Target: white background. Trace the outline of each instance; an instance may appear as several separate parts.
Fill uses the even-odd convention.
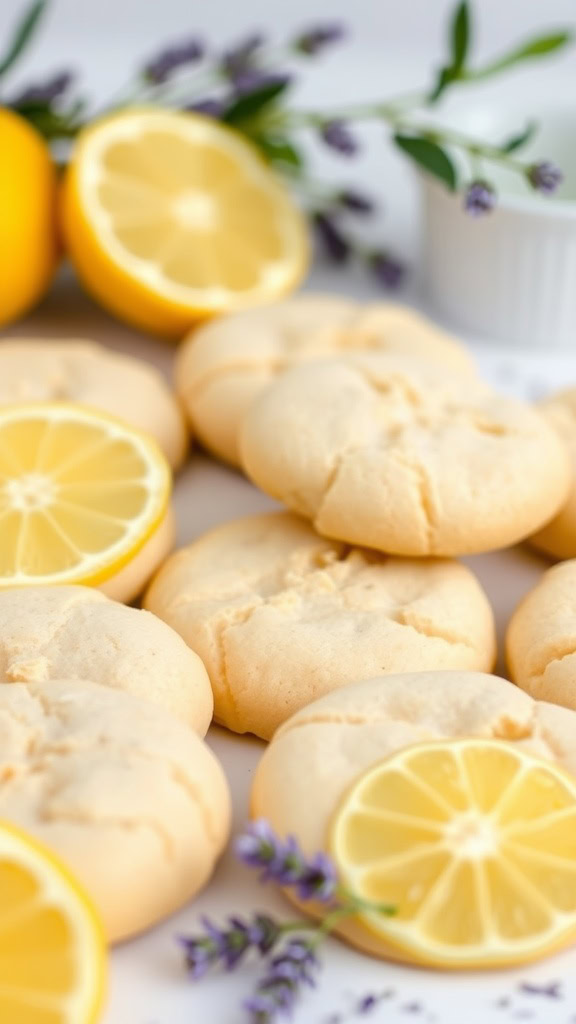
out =
[[[309,105],[373,98],[427,83],[442,57],[443,16],[451,4],[443,0],[202,0],[56,0],[40,39],[13,84],[63,66],[78,69],[91,97],[100,102],[122,85],[137,62],[164,42],[198,31],[216,49],[259,27],[279,41],[310,21],[340,19],[352,25],[350,42],[309,66],[299,99]],[[367,991],[395,990],[368,1021],[392,1024],[504,1024],[521,1020],[559,1024],[576,1023],[576,955],[572,953],[526,971],[486,976],[456,977],[389,967],[330,943],[322,988],[300,1010],[296,1024],[325,1024],[332,1011],[344,1012],[346,1021],[360,1020],[351,1014],[356,1000]],[[228,852],[212,884],[194,904],[150,934],[117,950],[113,958],[112,998],[105,1024],[243,1024],[238,1002],[254,981],[254,973],[207,980],[194,988],[186,981],[174,941],[176,932],[195,930],[200,911],[218,916],[263,905],[285,913],[287,909],[274,894],[264,894]],[[363,181],[386,201],[384,215],[369,229],[380,242],[392,245],[417,265],[417,197],[412,177],[400,159],[388,149],[380,127],[364,132],[365,154],[354,164],[319,156],[324,171],[343,180]],[[181,543],[190,540],[216,521],[269,507],[270,501],[236,475],[196,456],[181,477],[176,494]],[[28,322],[17,326],[18,334],[90,335],[117,347],[139,352],[168,368],[168,350],[118,325],[76,292],[65,289],[49,299]],[[576,0],[477,0],[479,56],[487,56],[537,29],[576,23]],[[565,99],[575,93],[576,49],[564,57],[513,73],[506,83],[484,87],[479,98],[524,103],[526,111],[543,95]],[[534,555],[518,551],[471,560],[493,599],[501,631],[516,601],[541,573],[544,564]],[[262,746],[256,740],[234,738],[215,728],[209,740],[223,760],[235,791],[235,828],[245,820],[250,780]],[[529,395],[563,379],[576,379],[576,368],[569,363],[545,368],[537,361],[518,363],[504,353],[483,357],[486,368],[512,389]],[[563,978],[564,1001],[520,994],[516,985],[527,978],[541,984]],[[356,274],[330,275],[317,271],[313,279],[345,292],[369,293],[367,281]],[[20,0],[0,0],[0,39],[21,7]]]

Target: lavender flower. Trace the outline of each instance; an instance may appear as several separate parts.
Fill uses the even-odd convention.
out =
[[[148,62],[144,68],[144,74],[147,79],[155,84],[162,84],[185,65],[197,62],[202,59],[205,53],[205,46],[197,37],[192,37],[184,43],[167,48]]]
[[[372,252],[368,259],[369,266],[380,285],[388,289],[396,289],[402,284],[405,274],[405,267],[396,259],[384,252]]]
[[[235,83],[242,76],[254,69],[256,59],[266,40],[262,33],[255,32],[227,51],[222,58],[221,69],[228,78]]]
[[[244,921],[236,916],[229,918],[228,928],[219,928],[206,917],[202,918],[205,933],[192,937],[181,937],[179,940],[185,952],[185,960],[192,977],[196,980],[204,976],[210,968],[221,965],[227,970],[233,970],[251,949],[257,951],[262,955],[268,954],[276,944],[281,934],[281,927],[266,914],[256,914],[250,921]]]
[[[363,215],[372,213],[375,208],[375,203],[371,198],[355,190],[345,189],[337,194],[336,200],[339,205],[345,209],[351,212]]]
[[[226,111],[228,104],[226,100],[214,98],[207,98],[186,105],[183,109],[193,112],[199,113],[216,119],[220,119]]]
[[[303,986],[314,986],[315,982],[314,974],[319,969],[319,963],[314,951],[314,946],[311,941],[301,938],[296,938],[288,941],[279,954],[271,962],[269,971],[258,984],[255,994],[244,1003],[244,1007],[248,1011],[250,1024],[274,1024],[280,1016],[290,1016],[297,1002]]]
[[[301,33],[293,42],[293,46],[296,51],[309,56],[315,55],[326,47],[343,40],[346,36],[346,28],[342,23],[334,22],[329,22],[312,26]]]
[[[263,869],[261,881],[273,881],[283,886],[296,888],[299,897],[303,900],[315,900],[328,903],[335,895],[337,886],[336,868],[330,858],[320,851],[312,859],[307,860],[294,837],[289,837],[283,841],[276,836],[268,822],[264,820],[258,820],[248,827],[245,833],[238,838],[236,844],[236,852],[239,859],[249,866]]]
[[[492,211],[495,205],[496,199],[496,194],[492,187],[486,182],[481,180],[477,180],[470,183],[464,195],[464,208],[471,216],[476,217],[482,216]]]
[[[337,119],[324,122],[321,128],[321,137],[328,146],[341,154],[345,156],[352,156],[357,153],[359,147],[356,139],[349,129],[348,125],[343,120]]]
[[[290,75],[270,72],[252,68],[237,76],[234,81],[234,89],[238,95],[245,95],[265,88],[277,86],[280,87],[285,87],[289,85],[292,79]]]
[[[529,183],[534,189],[546,194],[552,194],[559,186],[563,181],[564,176],[560,169],[548,160],[531,165],[526,172]]]
[[[334,218],[323,212],[317,212],[312,215],[312,224],[326,254],[335,264],[344,264],[349,258],[353,248],[340,230]]]
[[[11,105],[15,107],[25,106],[31,104],[50,104],[61,97],[68,89],[72,82],[74,77],[73,73],[68,71],[62,71],[43,82],[29,85],[11,101]]]

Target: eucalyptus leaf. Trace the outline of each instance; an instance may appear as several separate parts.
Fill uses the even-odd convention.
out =
[[[521,132],[512,135],[499,146],[502,152],[507,153],[512,153],[524,146],[533,138],[538,128],[538,123],[535,121],[531,121],[527,125]]]
[[[432,140],[417,136],[410,136],[397,133],[394,137],[395,144],[419,166],[442,182],[452,191],[456,190],[457,182],[457,173],[453,162],[445,149]]]
[[[452,37],[452,64],[451,69],[454,73],[455,78],[465,65],[469,50],[470,42],[471,28],[470,9],[467,0],[465,0],[456,8],[453,20],[451,33]]]
[[[258,87],[252,92],[242,95],[229,106],[223,118],[227,123],[236,125],[254,118],[276,102],[284,93],[290,85],[289,80],[285,79],[268,83]]]
[[[38,26],[40,21],[48,6],[49,0],[34,0],[16,26],[12,38],[4,55],[0,57],[0,77],[5,75],[12,68],[31,40]]]

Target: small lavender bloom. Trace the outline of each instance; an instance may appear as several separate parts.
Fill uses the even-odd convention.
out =
[[[32,84],[24,89],[11,101],[11,105],[16,107],[25,106],[29,104],[42,103],[50,104],[63,95],[72,83],[74,76],[72,72],[64,71],[53,76],[42,83]]]
[[[343,208],[352,212],[364,215],[373,212],[375,208],[375,203],[371,198],[354,190],[346,189],[338,193],[336,197],[337,203]]]
[[[205,46],[198,38],[192,37],[184,43],[166,48],[144,66],[144,74],[146,78],[155,84],[162,84],[175,72],[187,64],[195,63],[202,59],[205,53]]]
[[[337,264],[343,264],[348,260],[351,254],[351,247],[348,241],[342,233],[336,223],[334,218],[325,213],[317,212],[312,215],[312,223],[325,252],[332,261]]]
[[[327,902],[333,898],[337,885],[336,870],[331,859],[321,852],[308,861],[301,850],[295,837],[289,836],[284,842],[275,835],[267,821],[259,820],[250,825],[244,834],[236,840],[236,854],[247,866],[263,868],[262,881],[272,880],[285,887],[296,887],[300,898],[304,900],[314,899]]]
[[[211,967],[221,965],[227,970],[233,970],[251,949],[265,955],[273,949],[281,934],[281,927],[266,914],[256,914],[252,920],[245,921],[237,917],[229,918],[228,927],[221,928],[215,925],[207,918],[201,918],[205,933],[192,937],[181,937],[179,941],[185,952],[186,963],[193,978],[198,979],[204,976]]]
[[[398,288],[402,283],[405,276],[405,267],[397,260],[384,252],[374,252],[369,257],[369,265],[378,282],[384,287],[392,290]]]
[[[534,189],[546,194],[552,194],[564,180],[564,176],[561,170],[549,161],[544,161],[532,165],[528,168],[526,173],[529,182]]]
[[[250,1024],[274,1024],[280,1016],[290,1016],[298,1000],[302,985],[314,986],[315,982],[314,974],[319,965],[312,944],[305,939],[291,939],[283,948],[280,954],[272,960],[269,971],[259,982],[256,993],[243,1004],[249,1015]]]
[[[289,75],[269,72],[253,68],[245,71],[234,79],[234,88],[236,93],[240,96],[261,90],[265,88],[276,86],[287,86],[293,78]]]
[[[350,131],[346,122],[339,119],[334,119],[323,124],[321,128],[321,137],[328,146],[341,154],[345,156],[352,156],[357,153],[359,148],[357,140]]]
[[[294,40],[293,47],[299,52],[308,56],[313,56],[328,46],[341,41],[345,38],[347,33],[345,27],[342,23],[334,22],[327,22],[327,23],[315,25],[305,30]]]
[[[267,868],[279,858],[282,848],[281,840],[276,836],[268,822],[264,819],[258,819],[249,825],[244,833],[237,838],[235,845],[235,851],[238,858],[249,867],[262,867]]]
[[[470,183],[467,188],[464,197],[464,208],[467,213],[474,217],[482,216],[492,211],[496,202],[496,194],[493,188],[487,183],[481,180],[477,180]]]
[[[183,109],[193,112],[199,113],[219,120],[225,112],[229,104],[227,101],[215,98],[207,98],[186,105]]]
[[[265,36],[259,32],[254,32],[239,43],[224,53],[221,64],[222,70],[229,79],[234,82],[244,74],[253,69],[255,61],[260,50],[266,42]]]
[[[313,899],[322,902],[329,902],[334,897],[337,886],[337,875],[335,866],[332,860],[323,853],[319,851],[306,867],[298,883],[298,896],[304,901]]]
[[[358,1015],[366,1015],[371,1013],[377,1006],[380,1000],[375,994],[368,994],[359,1001],[356,1011]]]

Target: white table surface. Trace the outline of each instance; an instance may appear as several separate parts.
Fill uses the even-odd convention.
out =
[[[303,1002],[296,1018],[297,1024],[327,1024],[333,1012],[343,1013],[342,1021],[366,1019],[392,1024],[502,1024],[522,1020],[555,1024],[576,1024],[576,950],[526,970],[456,976],[393,966],[367,958],[332,940],[326,946],[321,986]],[[209,887],[188,907],[147,934],[114,950],[111,960],[111,995],[103,1024],[241,1024],[245,1019],[239,1003],[250,991],[256,977],[255,967],[229,976],[217,975],[194,984],[186,977],[175,935],[197,931],[200,914],[208,913],[220,921],[230,912],[248,913],[257,908],[290,915],[292,911],[273,890],[260,887],[251,872],[236,863],[230,851],[224,856]],[[274,503],[239,475],[195,451],[177,481],[175,497],[179,524],[179,544],[188,542],[216,523],[273,507]],[[169,373],[173,350],[166,345],[125,328],[95,307],[66,277],[33,315],[6,333],[28,336],[92,337],[121,350],[138,353]],[[506,391],[532,397],[567,381],[576,382],[576,357],[549,358],[528,354],[521,356],[477,345],[473,347],[486,374]],[[493,604],[498,623],[501,650],[504,627],[517,601],[536,581],[547,563],[525,548],[466,559],[480,577]],[[236,736],[215,726],[207,737],[227,773],[233,795],[235,832],[246,822],[250,781],[264,745],[254,738]],[[392,992],[367,1019],[353,1015],[355,1000],[367,993]],[[517,986],[526,981],[540,985],[561,981],[562,1000],[522,993]],[[340,290],[359,290],[352,278],[317,272],[313,284]]]

